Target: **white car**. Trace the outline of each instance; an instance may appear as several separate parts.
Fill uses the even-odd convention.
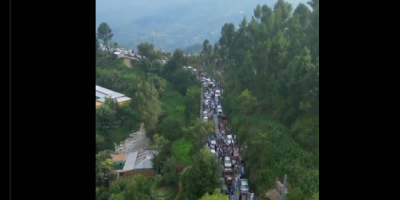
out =
[[[226,138],[226,143],[229,145],[233,143],[233,140],[232,135],[227,135]]]
[[[208,117],[206,116],[204,116],[203,119],[203,121],[208,121]]]
[[[225,156],[224,159],[224,167],[227,168],[231,168],[232,166],[232,164],[229,156]]]
[[[211,140],[210,143],[210,148],[213,149],[215,148],[216,144],[217,144],[215,140]]]

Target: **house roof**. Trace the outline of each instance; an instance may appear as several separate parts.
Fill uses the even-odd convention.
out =
[[[126,153],[120,153],[116,154],[112,154],[111,157],[112,157],[111,160],[113,162],[123,162],[125,161],[127,156]]]
[[[115,99],[118,103],[131,100],[131,98],[127,97],[123,94],[107,89],[100,86],[96,85],[96,100],[104,103],[106,98],[111,98]]]
[[[128,171],[136,169],[151,169],[152,167],[152,161],[153,155],[151,151],[147,150],[143,150],[139,151],[128,153],[125,163],[125,164],[122,170],[124,173],[124,171]]]
[[[136,158],[135,166],[134,169],[151,169],[152,167],[152,163],[153,153],[152,155],[151,151],[146,150],[144,151],[139,152]]]

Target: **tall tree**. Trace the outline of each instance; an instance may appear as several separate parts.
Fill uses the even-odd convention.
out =
[[[157,124],[158,120],[159,115],[160,117],[161,111],[161,103],[159,100],[157,91],[153,84],[150,82],[146,82],[142,83],[139,83],[137,92],[136,93],[132,102],[133,106],[140,112],[142,119],[145,125],[145,127],[150,129],[154,127]]]
[[[220,52],[218,43],[216,41],[213,48],[213,53],[214,57],[218,57],[219,52]]]
[[[96,154],[96,171],[95,169],[96,175],[96,183],[98,184],[102,183],[101,182],[105,177],[112,178],[113,174],[112,162],[108,159],[111,159],[111,152],[109,151],[100,151],[100,152]]]
[[[192,103],[200,100],[201,90],[199,87],[194,86],[189,88],[188,87],[185,97],[185,106],[186,104],[185,115],[186,122],[187,124],[190,120],[198,118],[199,104]]]
[[[164,161],[163,166],[161,170],[163,177],[164,183],[170,185],[174,185],[179,181],[179,177],[176,170],[178,163],[177,159],[176,159],[173,157],[169,157]]]
[[[148,81],[149,81],[153,84],[157,91],[159,96],[160,96],[165,92],[167,85],[166,80],[156,75],[152,74],[153,75],[148,76]]]
[[[283,0],[278,0],[272,9],[266,5],[258,5],[254,10],[254,15],[249,22],[244,18],[236,31],[227,23],[222,28],[219,44],[226,52],[227,64],[225,78],[225,91],[222,99],[224,107],[224,112],[229,120],[229,128],[236,134],[239,144],[248,146],[243,152],[247,160],[247,169],[251,169],[247,173],[255,191],[263,193],[265,189],[274,185],[273,178],[286,173],[290,177],[293,193],[292,197],[299,199],[309,199],[319,191],[318,173],[315,173],[319,156],[319,32],[319,0],[309,0],[309,6],[300,3],[293,12],[290,4]],[[262,159],[252,155],[258,155],[264,151]],[[262,135],[258,135],[267,131]]]
[[[184,56],[183,51],[179,49],[176,49],[173,54],[171,59],[164,65],[162,73],[166,79],[166,80],[171,81],[174,79],[171,77],[174,72],[180,69],[182,69],[182,67],[187,65],[188,61],[187,60]]]
[[[161,151],[166,144],[170,142],[162,136],[161,136],[157,134],[156,133],[153,137],[153,141],[150,147],[150,149],[157,151]]]
[[[214,190],[220,186],[220,171],[218,161],[215,156],[211,154],[210,150],[207,148],[202,148],[195,158],[195,160],[191,167],[186,170],[182,176],[182,182],[184,190],[187,192],[189,199],[198,199],[202,197],[206,193],[210,193],[214,192]]]
[[[114,35],[112,32],[112,30],[106,22],[102,22],[99,26],[97,30],[97,37],[102,40],[105,45],[108,45],[108,41],[110,41]]]
[[[120,122],[119,121],[116,116],[117,105],[116,104],[113,99],[109,98],[107,98],[105,102],[98,108],[96,110],[96,125],[99,135],[103,136],[105,141],[105,148],[111,148],[113,147],[112,143],[114,138],[114,136],[112,133],[118,126]]]
[[[150,60],[151,61],[153,61],[159,58],[161,56],[155,51],[154,46],[155,45],[146,42],[144,43],[142,43],[137,46],[138,52],[140,55],[144,56]]]
[[[202,50],[206,58],[208,59],[212,52],[212,45],[209,44],[209,40],[207,38],[203,43],[203,48]]]
[[[205,139],[209,136],[215,134],[215,126],[213,122],[211,121],[204,121],[200,119],[196,119],[194,125],[190,126],[187,128],[182,128],[184,129],[185,137],[189,139],[194,145],[196,150],[197,149],[201,149],[201,148],[204,144]]]

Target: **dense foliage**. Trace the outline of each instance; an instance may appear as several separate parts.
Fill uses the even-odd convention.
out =
[[[192,160],[190,153],[193,147],[192,143],[191,143],[183,138],[182,139],[175,141],[172,146],[172,153],[173,155],[177,160],[180,164],[184,164],[186,165],[191,164]]]
[[[207,193],[198,200],[227,200],[227,197],[225,195],[221,194],[220,190],[218,189],[216,189],[211,195],[208,193]]]
[[[309,2],[311,8],[301,3],[292,11],[292,6],[282,0],[278,0],[273,8],[258,5],[254,11],[254,16],[248,21],[245,17],[237,28],[230,23],[223,26],[219,43],[220,51],[214,53],[223,58],[225,74],[225,91],[223,95],[224,111],[229,121],[228,126],[237,136],[239,143],[247,146],[244,157],[248,162],[247,172],[252,187],[255,191],[260,193],[264,191],[266,187],[273,187],[276,178],[281,179],[286,173],[292,189],[288,195],[288,199],[306,199],[310,198],[319,191],[319,174],[318,170],[319,150],[319,4],[317,0]]]
[[[96,181],[99,185],[105,176],[112,176],[106,150],[112,149],[114,143],[118,143],[139,129],[140,122],[145,124],[147,137],[152,138],[151,148],[157,152],[153,159],[153,164],[158,174],[155,182],[141,176],[118,180],[107,189],[101,187],[96,191],[97,199],[116,199],[120,200],[137,199],[161,199],[154,194],[154,189],[164,185],[183,186],[179,199],[221,199],[217,194],[210,195],[219,185],[218,178],[219,174],[217,161],[210,159],[209,151],[201,150],[205,140],[214,130],[213,123],[199,120],[200,84],[192,73],[181,68],[189,64],[201,70],[204,62],[211,60],[207,72],[222,83],[224,87],[222,102],[229,128],[237,138],[237,142],[243,149],[242,155],[246,162],[246,174],[252,190],[257,194],[264,194],[270,188],[274,188],[276,179],[282,180],[285,173],[288,177],[289,190],[286,200],[319,199],[319,0],[312,0],[306,5],[300,3],[296,8],[282,0],[278,0],[273,8],[259,4],[254,10],[254,16],[249,20],[244,18],[237,28],[233,23],[226,23],[221,29],[221,36],[217,44],[211,44],[208,40],[203,43],[201,57],[187,58],[179,48],[169,58],[164,66],[155,61],[165,56],[154,51],[153,46],[145,42],[137,47],[147,57],[138,61],[132,59],[130,68],[124,64],[124,60],[103,52],[97,52],[96,67],[96,84],[122,93],[132,98],[132,103],[118,106],[109,100],[96,110]],[[219,58],[219,62],[213,63],[213,58]],[[137,185],[139,181],[143,182],[143,187]]]

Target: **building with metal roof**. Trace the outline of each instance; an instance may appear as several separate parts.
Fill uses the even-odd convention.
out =
[[[101,105],[105,102],[106,98],[111,98],[113,99],[121,105],[130,101],[132,99],[122,94],[105,88],[100,86],[96,85],[96,107],[100,106]]]
[[[125,176],[137,174],[150,175],[150,176],[155,174],[155,169],[154,171],[152,164],[153,166],[152,160],[154,156],[153,155],[152,151],[148,150],[139,150],[141,151],[132,152],[127,154],[124,166],[122,170],[118,170],[117,172],[121,173],[122,176]]]

